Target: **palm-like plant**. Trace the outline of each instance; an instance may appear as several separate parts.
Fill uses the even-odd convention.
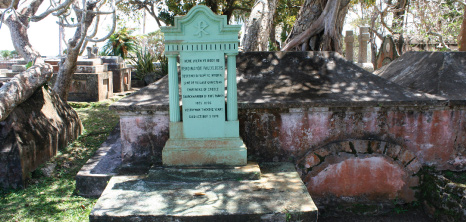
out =
[[[134,51],[135,51],[136,47],[136,38],[130,35],[134,32],[131,30],[125,27],[117,32],[110,36],[106,43],[103,47],[103,52],[107,55],[120,56],[124,59],[127,57],[129,52]]]
[[[141,48],[136,51],[136,57],[132,59],[131,63],[133,64],[136,69],[136,77],[141,80],[144,80],[145,76],[156,73],[156,66],[152,63],[156,61],[156,57],[152,54],[150,53],[148,49],[144,48]]]

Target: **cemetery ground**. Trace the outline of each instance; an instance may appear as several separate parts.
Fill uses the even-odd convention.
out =
[[[59,151],[59,154],[33,172],[26,188],[21,190],[0,191],[0,221],[89,221],[89,215],[97,200],[96,198],[87,198],[77,195],[75,187],[75,176],[81,168],[107,138],[114,130],[119,120],[119,116],[107,107],[122,97],[115,97],[114,99],[101,102],[89,102],[69,103],[78,113],[82,121],[84,128],[83,134],[66,148]],[[356,204],[335,209],[325,209],[319,208],[319,221],[436,221],[436,218],[429,218],[422,207],[422,199],[409,204],[395,204],[394,208],[389,211],[380,212],[377,207],[361,204]],[[463,187],[466,186],[466,172],[460,173],[456,172],[446,171],[442,175]],[[436,187],[430,187],[423,192],[438,192]]]
[[[84,128],[83,134],[66,148],[59,151],[58,155],[32,173],[31,178],[27,183],[27,187],[22,190],[18,190],[0,191],[0,221],[88,221],[88,217],[97,199],[93,198],[86,198],[76,195],[75,186],[75,177],[77,173],[86,162],[106,139],[119,120],[119,116],[113,111],[109,111],[108,106],[115,101],[112,100],[95,103],[69,103],[77,111],[79,116],[82,121]]]

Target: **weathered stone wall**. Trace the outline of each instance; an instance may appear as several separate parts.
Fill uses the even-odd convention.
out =
[[[162,150],[169,137],[169,121],[168,112],[157,112],[155,113],[141,113],[138,115],[120,115],[120,121],[122,145],[122,159],[123,163],[135,165],[137,164],[152,163],[162,163]]]
[[[441,169],[464,170],[466,161],[464,158],[466,145],[465,106],[444,106],[447,104],[439,104],[435,106],[348,107],[322,107],[289,109],[288,112],[283,110],[264,110],[246,109],[240,110],[241,135],[248,148],[249,154],[266,161],[294,161],[311,194],[317,201],[328,202],[345,197],[358,197],[358,201],[379,201],[398,198],[408,202],[414,200],[414,186],[418,185],[419,178],[415,175],[422,165],[431,165]]]
[[[113,92],[123,92],[131,90],[131,68],[127,67],[122,58],[118,56],[102,56],[104,57],[100,57],[105,65],[108,67],[108,71],[111,71],[113,74]]]
[[[407,202],[414,200],[414,186],[418,185],[419,179],[416,174],[422,165],[434,166],[439,169],[466,170],[466,104],[464,100],[450,101],[442,97],[412,91],[369,73],[333,53],[297,52],[292,53],[278,52],[239,53],[237,58],[239,119],[240,123],[240,134],[248,149],[248,157],[260,161],[286,161],[295,163],[299,172],[309,191],[318,204],[349,202],[388,203],[394,199]],[[161,152],[168,137],[168,79],[165,78],[114,104],[110,108],[119,112],[121,117],[122,153],[124,163],[139,162],[156,163],[161,161]]]
[[[310,193],[317,202],[326,203],[342,201],[348,198],[356,202],[386,201],[397,199],[408,202],[415,200],[413,187],[418,186],[419,178],[415,175],[422,165],[435,166],[440,169],[464,170],[466,166],[465,154],[466,144],[466,106],[439,103],[435,105],[422,105],[408,106],[400,104],[394,104],[390,106],[342,107],[322,107],[278,109],[239,109],[240,133],[248,149],[248,156],[261,161],[286,161],[295,163]],[[156,114],[122,115],[121,120],[122,155],[124,163],[161,162],[161,152],[168,137],[168,113],[160,112]]]
[[[68,143],[74,140],[81,134],[82,126],[77,114],[69,105],[64,102],[53,92],[41,87],[26,101],[16,107],[4,121],[0,122],[0,188],[20,188],[24,186],[24,182],[32,171],[55,155],[59,149],[66,147]]]

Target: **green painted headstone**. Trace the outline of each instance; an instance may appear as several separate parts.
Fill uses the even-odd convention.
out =
[[[238,33],[241,27],[237,25],[227,25],[226,16],[215,15],[207,6],[194,6],[186,16],[175,18],[174,27],[162,27],[165,37],[165,53],[169,61],[170,127],[170,137],[165,146],[162,155],[164,165],[173,166],[185,165],[190,166],[217,165],[245,165],[247,161],[246,148],[242,140],[239,136],[239,123],[237,117],[236,61],[236,55],[238,51]],[[225,71],[227,71],[227,91],[225,94]],[[177,59],[178,55],[180,63],[180,77],[178,74]],[[225,55],[227,59],[227,65],[225,68]],[[179,85],[181,86],[181,97],[179,93]],[[182,104],[180,114],[180,96]],[[227,104],[225,106],[225,96]],[[179,84],[179,76],[181,80]]]

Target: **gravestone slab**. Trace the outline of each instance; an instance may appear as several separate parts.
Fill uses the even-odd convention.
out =
[[[377,56],[377,69],[382,67],[383,66],[388,64],[394,60],[399,57],[395,44],[392,37],[390,36],[386,36],[383,40],[382,44],[379,50],[379,52]]]
[[[246,147],[239,135],[239,124],[237,115],[236,62],[236,55],[238,51],[238,34],[240,26],[227,25],[226,16],[215,15],[207,6],[196,6],[185,16],[175,18],[175,25],[171,27],[161,27],[165,35],[166,54],[169,64],[170,129],[170,137],[165,146],[162,153],[163,164],[167,166],[236,165],[245,165],[247,156]],[[180,57],[181,85],[181,97],[182,105],[180,114],[179,92],[177,58]],[[227,70],[227,93],[225,94],[225,72]],[[227,56],[227,67],[225,67],[225,56]],[[226,94],[227,98],[227,104],[224,103]]]
[[[216,181],[155,181],[145,176],[114,176],[110,181],[89,216],[90,222],[106,221],[241,221],[317,221],[318,210],[292,163],[262,163],[260,167],[262,176],[260,180],[250,180],[234,181],[230,180]]]

